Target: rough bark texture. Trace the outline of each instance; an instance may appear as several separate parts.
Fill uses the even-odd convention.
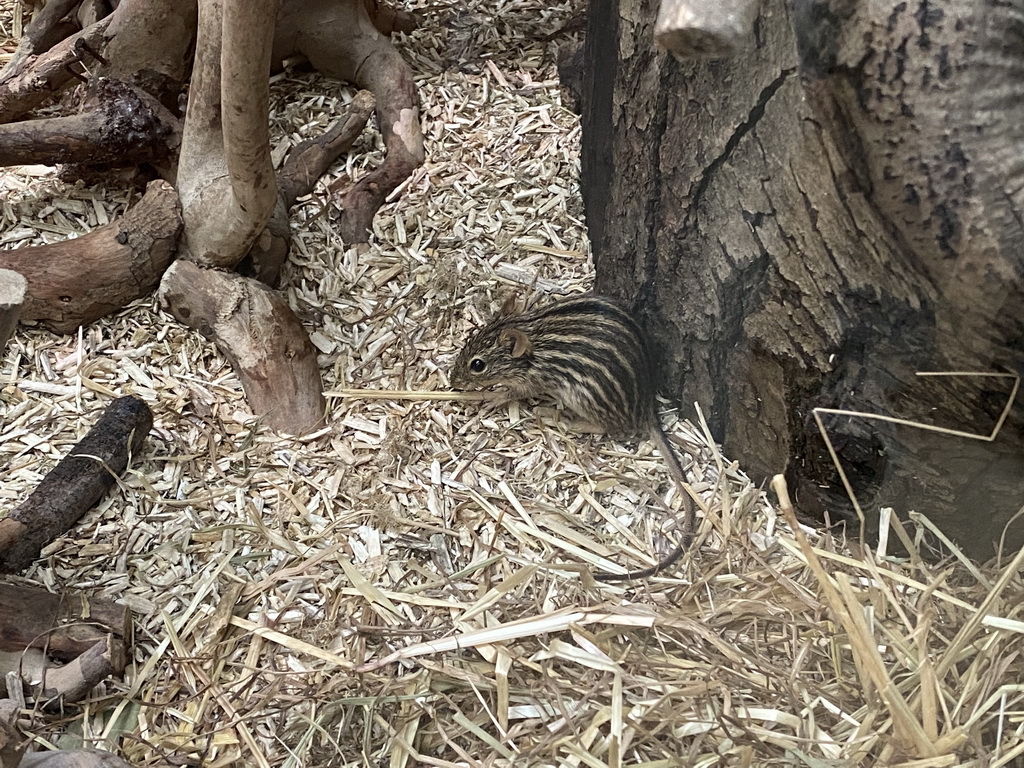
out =
[[[109,633],[121,638],[130,637],[131,614],[127,606],[76,592],[53,594],[36,585],[16,583],[0,579],[0,651],[20,653],[29,647],[45,649],[49,656],[66,661],[77,657],[99,642]]]
[[[238,275],[200,267],[189,261],[179,260],[166,272],[160,291],[161,300],[180,322],[212,339],[231,363],[241,382],[251,409],[274,430],[296,434],[307,433],[322,422],[326,405],[315,350],[304,329],[282,296],[261,283]]]
[[[32,120],[0,125],[0,166],[18,165],[34,163],[77,163],[131,165],[166,160],[180,142],[180,128],[176,119],[155,99],[139,89],[117,80],[98,78],[90,82],[91,93],[86,111],[74,116]]]
[[[40,555],[41,548],[65,532],[108,491],[127,467],[131,456],[137,454],[152,425],[152,415],[143,401],[127,396],[115,400],[76,447],[49,472],[29,498],[0,522],[0,572],[11,573],[21,571]]]
[[[175,255],[181,226],[180,210],[174,189],[162,180],[150,184],[144,197],[120,219],[78,238],[48,245],[27,247],[0,252],[0,268],[17,271],[27,279],[29,296],[22,310],[21,321],[37,321],[57,333],[68,333],[122,307],[130,301],[151,293]]]
[[[753,28],[756,47],[727,60],[681,63],[653,46],[654,4],[645,0],[592,0],[587,42],[583,172],[588,221],[601,291],[629,298],[666,353],[666,388],[685,408],[698,401],[728,453],[759,478],[785,470],[804,512],[837,516],[851,509],[811,414],[815,407],[863,410],[983,434],[991,431],[1012,385],[1008,379],[918,379],[916,370],[1024,370],[1022,286],[1022,90],[1024,63],[1021,3],[941,2],[926,5],[837,1],[766,2]],[[826,416],[826,425],[862,506],[891,505],[930,513],[980,557],[992,553],[992,541],[1022,500],[1019,408],[992,444],[858,418]],[[1009,531],[1008,546],[1024,542],[1019,526]],[[990,523],[984,536],[977,533],[979,514]]]

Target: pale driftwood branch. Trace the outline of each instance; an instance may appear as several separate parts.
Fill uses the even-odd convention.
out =
[[[269,88],[268,77],[277,0],[203,0],[200,5],[196,53],[178,169],[177,189],[181,198],[185,231],[185,245],[190,258],[202,264],[233,269],[267,225],[278,199],[269,143]]]
[[[48,473],[28,499],[0,522],[0,572],[16,572],[25,568],[38,557],[42,547],[65,532],[110,489],[127,467],[131,456],[138,453],[152,425],[152,414],[144,402],[130,395],[114,401],[75,448]]]
[[[46,709],[58,709],[66,704],[79,701],[87,697],[90,691],[106,678],[123,672],[125,664],[125,647],[123,641],[109,634],[82,654],[63,666],[46,668],[42,683],[35,688],[36,699],[42,702]]]
[[[111,312],[118,311],[128,302],[151,293],[174,256],[181,227],[180,209],[174,189],[165,181],[154,181],[149,185],[145,196],[120,219],[78,238],[51,244],[0,251],[0,267],[20,272],[28,280],[28,295],[20,317],[23,322],[33,320],[58,333],[69,333]]]
[[[661,0],[654,32],[655,39],[660,45],[682,58],[711,57],[727,57],[737,51],[753,47],[753,25],[758,13],[760,0],[717,0],[711,3],[704,0]]]
[[[53,594],[38,586],[26,583],[13,583],[9,580],[0,579],[0,651],[20,652],[29,647],[45,649],[48,655],[63,660],[70,660],[82,654],[108,634],[123,638],[130,636],[131,613],[127,606],[77,592]]]
[[[26,295],[27,281],[20,273],[6,269],[0,269],[0,354],[1,356],[19,320]]]
[[[258,281],[235,274],[201,267],[189,261],[179,260],[165,273],[160,290],[160,299],[179,321],[213,340],[232,365],[241,382],[248,402],[254,413],[276,431],[298,434],[308,432],[323,421],[325,403],[315,349],[284,297]]]

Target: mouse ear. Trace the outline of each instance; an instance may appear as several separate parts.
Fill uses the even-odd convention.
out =
[[[532,344],[527,334],[520,330],[514,328],[510,328],[503,331],[501,335],[501,340],[506,343],[511,343],[512,347],[510,353],[512,358],[520,358],[532,354]]]
[[[507,317],[516,314],[518,310],[517,301],[517,296],[513,293],[506,298],[497,313],[497,317]]]

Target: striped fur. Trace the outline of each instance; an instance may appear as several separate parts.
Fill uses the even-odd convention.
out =
[[[683,466],[662,427],[655,411],[655,366],[643,333],[629,314],[612,299],[590,294],[557,301],[519,314],[506,307],[487,325],[472,335],[457,358],[450,374],[452,384],[461,389],[501,387],[515,398],[551,396],[594,425],[615,436],[649,436],[657,445],[681,494],[686,513],[681,541],[652,567],[630,572],[593,574],[597,581],[626,581],[654,576],[677,562],[693,542],[696,526],[696,510]]]
[[[590,294],[561,300],[522,313],[502,312],[471,337],[457,359],[450,378],[456,387],[480,389],[496,386],[506,389],[514,398],[545,396],[557,399],[584,419],[616,436],[647,434],[656,421],[654,367],[641,329],[628,313],[612,299]]]

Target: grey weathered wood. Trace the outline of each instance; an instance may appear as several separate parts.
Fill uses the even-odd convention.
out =
[[[753,26],[761,0],[718,0],[711,2],[704,0],[661,0],[654,31],[655,40],[664,48],[683,58],[712,57],[723,57],[733,55],[737,50],[755,47]]]
[[[201,267],[189,261],[179,259],[165,273],[160,290],[161,301],[179,321],[214,341],[231,363],[242,384],[247,400],[255,413],[276,431],[303,435],[322,423],[326,407],[315,348],[283,295],[254,280],[239,275]]]
[[[27,281],[20,273],[5,269],[0,269],[0,353],[1,355],[18,322],[25,299],[27,287]]]

